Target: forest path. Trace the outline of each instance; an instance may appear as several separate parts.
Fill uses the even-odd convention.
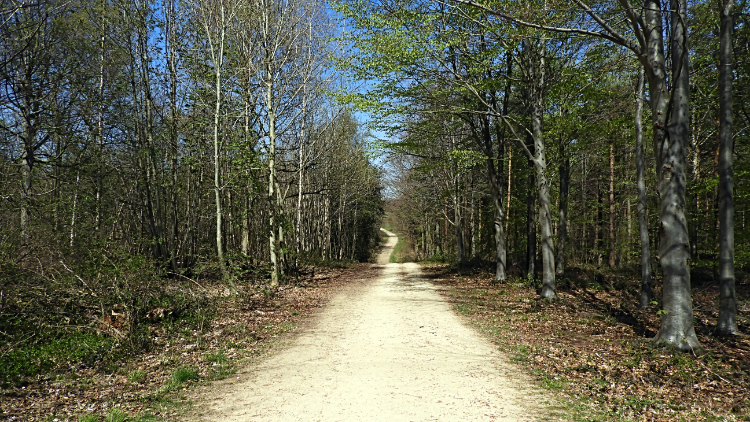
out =
[[[215,383],[207,399],[195,406],[203,413],[196,420],[217,421],[380,421],[533,421],[543,412],[542,395],[532,390],[516,370],[504,362],[494,346],[462,323],[432,284],[421,276],[419,264],[389,264],[389,257],[397,241],[396,236],[386,231],[390,238],[377,260],[381,273],[373,282],[356,285],[333,298],[309,327],[300,329],[289,345],[230,382]]]

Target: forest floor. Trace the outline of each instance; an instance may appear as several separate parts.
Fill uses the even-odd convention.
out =
[[[208,278],[159,280],[193,298],[188,311],[155,307],[144,318],[149,347],[127,356],[94,355],[76,360],[59,360],[51,370],[13,382],[0,382],[0,421],[97,421],[252,420],[262,410],[262,420],[284,420],[302,409],[324,420],[400,419],[386,403],[396,403],[415,420],[512,420],[649,421],[719,421],[750,420],[750,341],[747,336],[750,289],[746,276],[738,277],[739,320],[743,336],[725,339],[710,334],[715,321],[717,288],[710,278],[696,270],[693,293],[697,334],[707,352],[696,356],[655,347],[647,340],[659,329],[658,305],[649,310],[636,309],[637,282],[632,271],[611,272],[573,268],[558,282],[559,301],[539,300],[534,282],[519,278],[505,284],[494,284],[488,271],[472,268],[459,270],[445,265],[388,264],[384,254],[379,265],[358,264],[345,268],[314,267],[273,295],[256,288],[232,297],[223,283]],[[99,325],[98,337],[118,341],[117,331]],[[96,321],[114,324],[120,308],[112,308]],[[461,362],[462,368],[451,367],[450,362]],[[350,384],[351,376],[364,382]],[[277,382],[289,378],[292,385]]]
[[[37,375],[23,377],[20,381],[0,383],[0,421],[45,421],[120,422],[173,421],[189,407],[186,393],[196,386],[231,377],[238,369],[274,351],[285,336],[327,303],[339,291],[354,280],[366,280],[377,275],[370,264],[354,264],[345,268],[327,267],[311,267],[293,283],[281,287],[275,295],[268,295],[261,289],[244,289],[240,296],[232,296],[223,282],[210,278],[161,280],[167,290],[178,290],[188,297],[186,309],[156,306],[145,317],[145,331],[150,338],[145,348],[132,350],[132,355],[124,356],[115,353],[117,343],[90,356],[79,359],[72,356],[74,349],[65,357],[54,360],[52,368]],[[104,309],[104,318],[98,318],[98,338],[121,342],[118,332],[126,329],[115,310]],[[11,345],[2,349],[0,355],[3,359],[8,350],[14,351]]]
[[[551,301],[540,299],[536,287],[520,277],[506,284],[493,283],[490,273],[476,270],[457,271],[442,265],[431,265],[423,270],[454,304],[454,309],[465,316],[515,362],[531,371],[542,386],[558,392],[574,420],[629,421],[720,421],[750,420],[750,302],[750,286],[745,275],[739,276],[737,285],[741,336],[730,338],[713,336],[712,329],[716,325],[718,285],[697,267],[693,275],[693,302],[697,334],[705,352],[697,355],[682,353],[654,346],[649,340],[659,329],[658,305],[646,310],[637,309],[639,281],[633,276],[637,271],[605,272],[573,268],[558,283],[558,300]]]

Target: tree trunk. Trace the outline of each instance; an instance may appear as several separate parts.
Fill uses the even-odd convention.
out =
[[[536,260],[536,247],[537,243],[536,234],[536,194],[535,190],[537,186],[535,178],[535,172],[532,168],[528,175],[527,184],[527,246],[526,250],[527,266],[527,277],[532,278],[536,278],[536,270],[535,266]],[[529,168],[534,166],[533,160],[529,160]],[[530,143],[532,152],[533,154],[533,142]]]
[[[24,141],[24,151],[21,166],[21,190],[20,213],[20,234],[23,246],[27,246],[30,239],[30,233],[29,229],[30,221],[29,209],[31,204],[31,200],[33,196],[32,187],[32,183],[34,159],[33,145],[36,139],[35,130],[24,123],[24,135],[26,139]]]
[[[610,140],[609,157],[610,174],[609,175],[609,245],[608,264],[610,268],[616,268],[616,244],[615,221],[615,210],[614,187],[614,145],[612,140]]]
[[[645,171],[643,137],[642,115],[644,96],[644,71],[641,65],[639,72],[639,76],[636,101],[635,128],[636,134],[636,166],[637,172],[636,181],[638,193],[637,211],[638,215],[641,252],[641,290],[639,304],[641,309],[649,308],[653,295],[651,283],[650,248],[649,244],[646,197]]]
[[[560,190],[559,194],[560,200],[558,226],[558,243],[557,248],[556,271],[556,275],[563,275],[565,270],[565,253],[567,238],[567,223],[568,201],[569,190],[570,168],[570,160],[566,152],[565,144],[561,141],[559,148],[561,161],[559,166],[560,180]]]
[[[495,281],[505,281],[507,277],[506,274],[506,258],[507,260],[506,238],[503,224],[505,220],[505,211],[502,202],[502,195],[501,182],[495,162],[502,166],[503,146],[499,143],[497,155],[494,153],[489,121],[485,116],[480,119],[482,127],[482,143],[486,160],[488,175],[488,180],[493,209],[496,266]],[[497,133],[498,142],[500,142],[500,133]]]
[[[220,139],[219,135],[221,108],[222,102],[222,77],[226,29],[225,25],[224,8],[223,3],[220,7],[221,19],[220,17],[221,28],[219,28],[218,40],[213,40],[219,44],[211,46],[212,61],[214,66],[215,80],[215,97],[213,137],[213,147],[214,153],[213,162],[214,172],[213,176],[214,188],[215,211],[216,231],[216,239],[217,256],[224,280],[228,283],[231,290],[235,293],[237,292],[235,285],[231,280],[225,261],[224,252],[222,222],[223,218],[221,197],[220,164]],[[207,20],[205,29],[207,34],[211,34],[212,28]]]
[[[602,195],[600,182],[597,178],[596,187],[596,219],[594,222],[595,241],[594,239],[595,259],[597,268],[600,268],[602,264],[603,238],[603,214]]]
[[[685,2],[672,0],[670,5],[672,70],[673,91],[670,99],[672,103],[666,130],[666,135],[657,146],[659,173],[658,188],[661,200],[660,209],[661,228],[660,237],[660,262],[663,274],[663,314],[660,329],[655,338],[656,342],[672,346],[682,351],[693,351],[701,349],[694,328],[690,283],[689,250],[689,238],[685,216],[686,168],[686,160],[689,131],[689,76],[687,40],[687,7]],[[666,108],[656,111],[666,112]]]
[[[695,204],[694,211],[694,218],[691,219],[692,226],[690,248],[691,246],[691,255],[694,261],[699,259],[699,234],[701,226],[701,202],[700,193],[696,192],[694,200]],[[701,151],[695,135],[698,128],[694,129],[691,137],[693,149],[693,164],[694,182],[697,186],[700,182],[701,163],[700,158]]]
[[[542,284],[541,297],[551,299],[556,297],[555,288],[555,274],[554,251],[550,194],[550,181],[547,174],[546,154],[543,135],[544,94],[546,83],[546,48],[544,44],[534,47],[528,41],[526,45],[529,61],[527,69],[531,104],[531,133],[534,145],[534,156],[533,160],[536,176],[538,196],[538,214],[540,230],[540,242],[542,251]]]
[[[71,218],[69,240],[69,245],[72,249],[75,244],[75,238],[76,234],[75,232],[77,213],[78,203],[78,196],[80,177],[80,169],[77,173],[75,187],[74,186],[75,191],[74,193],[71,214]]]
[[[277,254],[276,224],[275,190],[274,192],[276,175],[275,158],[275,115],[273,105],[273,83],[272,76],[267,68],[266,85],[267,114],[269,129],[269,146],[268,167],[269,171],[268,186],[269,222],[269,253],[272,266],[271,281],[271,288],[276,289],[279,284],[279,266]]]
[[[507,187],[507,192],[506,211],[505,226],[505,233],[508,233],[509,222],[510,218],[511,210],[511,199],[512,177],[512,146],[510,143],[508,146],[508,156]]]
[[[456,249],[457,259],[459,266],[463,265],[465,258],[463,232],[463,218],[459,195],[456,191],[453,196],[454,216],[454,230],[456,241]]]
[[[164,5],[166,30],[167,34],[165,41],[169,74],[168,78],[170,110],[169,151],[171,178],[171,225],[169,245],[172,270],[176,272],[178,268],[179,223],[178,216],[178,133],[177,116],[178,112],[177,99],[178,76],[177,71],[177,56],[176,13],[174,0],[166,0],[168,4]]]
[[[732,73],[733,62],[732,39],[733,24],[732,17],[733,0],[719,0],[720,22],[720,49],[719,53],[720,65],[719,87],[720,95],[720,136],[719,171],[719,217],[720,225],[719,248],[719,277],[720,285],[719,308],[719,316],[717,322],[717,333],[735,335],[739,333],[737,322],[737,307],[735,293],[734,242],[734,211],[733,188],[733,122],[732,105],[733,97],[732,84],[733,80]]]

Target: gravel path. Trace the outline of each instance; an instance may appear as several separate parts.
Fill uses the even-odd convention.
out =
[[[205,421],[379,421],[531,421],[542,412],[543,406],[537,404],[543,397],[526,385],[523,378],[513,374],[513,368],[505,364],[492,345],[462,323],[432,285],[421,277],[419,264],[389,264],[388,259],[397,239],[392,233],[386,232],[391,238],[377,261],[382,275],[375,281],[352,288],[334,298],[309,328],[303,330],[281,351],[265,360],[233,383],[216,383],[210,399],[198,405]]]

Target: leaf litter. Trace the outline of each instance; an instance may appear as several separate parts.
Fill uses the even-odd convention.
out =
[[[263,355],[275,338],[285,332],[293,330],[297,324],[325,305],[336,291],[356,279],[367,277],[369,264],[358,264],[350,268],[310,267],[296,283],[281,286],[273,296],[259,288],[250,286],[237,297],[230,296],[225,284],[216,280],[199,280],[200,294],[213,308],[213,317],[193,330],[175,330],[168,327],[171,309],[155,307],[145,316],[150,322],[151,349],[129,356],[115,367],[92,363],[86,364],[59,365],[52,371],[13,385],[4,384],[0,390],[0,421],[78,421],[80,417],[93,415],[101,417],[120,411],[143,420],[172,420],[184,410],[185,390],[195,383],[230,376],[243,361]],[[105,336],[119,337],[118,330],[105,326],[111,321],[103,321],[98,334]],[[174,288],[195,289],[195,285],[183,286],[172,280],[164,280],[175,284]]]
[[[493,340],[515,363],[534,372],[541,384],[568,397],[573,418],[589,420],[666,421],[713,421],[750,420],[750,340],[747,335],[748,324],[747,313],[740,308],[739,318],[742,335],[730,338],[713,336],[711,331],[716,324],[718,287],[712,284],[695,287],[693,295],[697,334],[706,352],[702,354],[685,354],[655,346],[649,340],[659,329],[658,307],[642,311],[637,306],[637,290],[626,286],[638,286],[638,280],[617,279],[616,275],[598,285],[582,282],[583,273],[573,282],[564,283],[558,291],[559,299],[552,301],[540,299],[537,290],[525,280],[501,284],[494,283],[490,274],[478,272],[463,274],[437,265],[425,268],[456,309]],[[739,297],[748,302],[748,283],[744,280],[738,284]]]

